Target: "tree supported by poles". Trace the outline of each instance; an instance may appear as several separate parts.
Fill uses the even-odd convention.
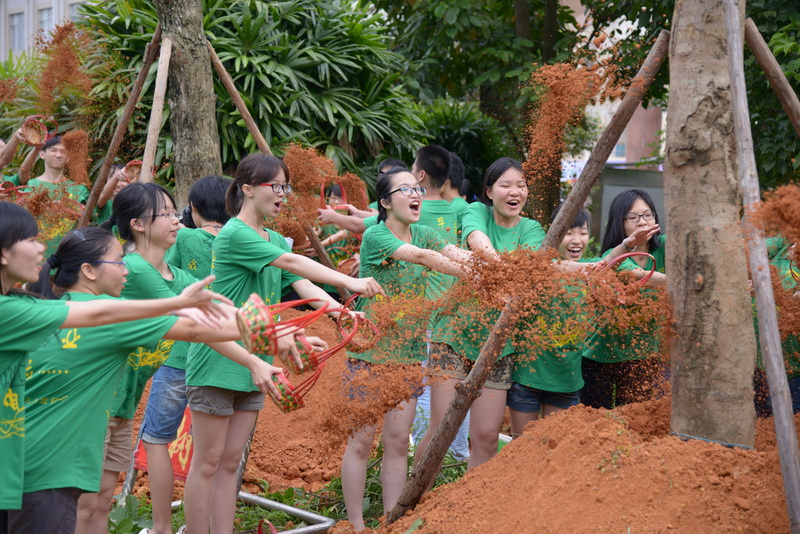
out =
[[[471,405],[480,393],[491,369],[507,339],[515,326],[517,314],[518,298],[513,296],[504,308],[469,375],[455,386],[456,394],[445,415],[441,424],[436,430],[421,460],[410,476],[396,505],[387,515],[387,523],[393,523],[418,504],[423,494],[433,481],[449,446],[452,442]],[[662,32],[644,62],[616,113],[598,141],[576,184],[550,228],[542,244],[542,248],[554,248],[558,245],[600,176],[604,165],[634,112],[640,104],[656,73],[666,57],[670,32]]]

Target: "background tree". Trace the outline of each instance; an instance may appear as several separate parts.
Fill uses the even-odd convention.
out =
[[[215,116],[215,100],[210,59],[203,29],[203,7],[200,0],[155,0],[154,4],[158,12],[163,30],[163,38],[169,38],[173,44],[168,81],[168,99],[170,127],[175,149],[172,159],[176,185],[176,195],[181,205],[186,202],[191,185],[204,176],[221,174],[222,166],[219,147],[220,143]]]
[[[738,187],[724,18],[721,0],[677,0],[673,21],[670,48],[670,85],[665,164],[665,204],[669,226],[667,260],[668,284],[678,334],[672,345],[672,430],[679,434],[753,447],[755,434],[755,412],[753,400],[753,372],[755,365],[756,344],[748,285],[748,275],[740,222],[741,204]]]
[[[745,74],[759,178],[762,187],[769,188],[800,179],[800,138],[796,135],[762,71],[750,52],[745,49]],[[639,0],[616,0],[612,2],[600,0],[587,0],[586,4],[593,27],[593,38],[613,27],[607,35],[620,51],[617,63],[621,75],[631,77],[652,44],[659,29],[671,27],[675,1]],[[746,16],[753,19],[778,60],[796,92],[800,92],[800,16],[794,0],[748,0],[746,4]],[[664,65],[651,88],[645,101],[664,106],[667,98],[670,65]],[[623,40],[628,31],[614,22],[625,20],[635,24],[635,31]]]

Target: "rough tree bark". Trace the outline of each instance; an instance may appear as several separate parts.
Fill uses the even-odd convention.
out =
[[[741,202],[737,180],[725,28],[722,0],[677,0],[674,12],[670,53],[670,92],[667,124],[665,170],[665,202],[669,233],[667,244],[668,289],[673,306],[677,335],[672,347],[673,406],[671,428],[676,434],[750,447],[754,445],[755,419],[752,383],[756,349],[745,253],[740,224]],[[739,0],[738,9],[743,12],[744,1]]]
[[[219,139],[215,111],[216,98],[213,83],[211,65],[202,24],[203,11],[200,0],[154,0],[163,29],[164,36],[171,38],[173,45],[169,78],[168,100],[170,109],[170,129],[173,141],[172,163],[176,179],[176,199],[180,205],[185,205],[191,185],[201,177],[211,174],[222,174]]]

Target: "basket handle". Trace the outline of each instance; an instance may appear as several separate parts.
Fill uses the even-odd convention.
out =
[[[649,258],[652,263],[652,268],[645,276],[635,282],[641,285],[645,285],[655,272],[657,268],[657,261],[651,254],[644,252],[627,252],[629,253],[622,254],[614,258],[608,262],[597,271],[600,272],[607,270],[618,264],[622,263],[625,259],[638,256],[643,256]]]

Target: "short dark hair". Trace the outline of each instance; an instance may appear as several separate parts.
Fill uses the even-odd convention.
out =
[[[588,210],[581,208],[577,214],[568,229],[583,227],[582,226],[586,225],[587,227],[591,226],[591,215]],[[550,219],[550,224],[553,223],[557,215],[560,211],[563,205],[561,204],[555,208],[551,214]]]
[[[428,145],[419,149],[416,154],[415,164],[417,168],[424,171],[431,179],[431,184],[436,187],[441,187],[450,176],[451,157],[449,151],[438,145]]]
[[[486,171],[484,175],[484,181],[483,190],[481,196],[481,201],[485,204],[491,206],[493,202],[489,198],[486,192],[508,169],[513,168],[523,173],[522,167],[520,162],[510,157],[502,157],[492,163]]]
[[[230,218],[226,211],[226,192],[234,180],[213,174],[202,178],[191,186],[188,196],[188,200],[191,205],[199,214],[203,219],[224,225]]]
[[[465,169],[462,159],[455,153],[450,151],[451,163],[449,176],[452,186],[460,192],[465,178]]]
[[[282,159],[261,153],[254,153],[243,158],[237,166],[234,180],[228,188],[226,195],[226,210],[231,217],[235,217],[241,209],[243,200],[242,185],[257,185],[270,182],[276,178],[280,170],[283,170],[288,184],[290,180],[290,176],[288,168]]]
[[[8,249],[15,245],[17,242],[34,237],[38,234],[38,226],[36,220],[33,215],[24,208],[16,204],[4,201],[0,201],[0,249]],[[0,287],[0,293],[7,294],[13,292],[11,288]]]
[[[645,201],[655,217],[654,224],[659,224],[658,215],[653,200],[646,191],[635,189],[631,189],[618,194],[613,200],[609,209],[609,215],[603,236],[601,247],[601,254],[617,246],[625,239],[624,218],[626,217],[635,201],[640,198]],[[651,237],[648,243],[648,251],[652,252],[660,246],[660,237],[661,233],[660,231]]]
[[[395,158],[388,158],[383,160],[378,164],[377,169],[379,173],[384,169],[390,169],[396,167],[400,167],[407,168],[407,164],[403,161],[399,159]]]
[[[62,138],[59,134],[49,138],[40,149],[40,151],[45,151],[54,146],[63,143]]]
[[[386,208],[382,205],[382,201],[391,191],[391,183],[394,175],[403,172],[410,172],[406,167],[397,166],[379,174],[376,186],[378,217],[379,222],[386,220],[387,216]]]

